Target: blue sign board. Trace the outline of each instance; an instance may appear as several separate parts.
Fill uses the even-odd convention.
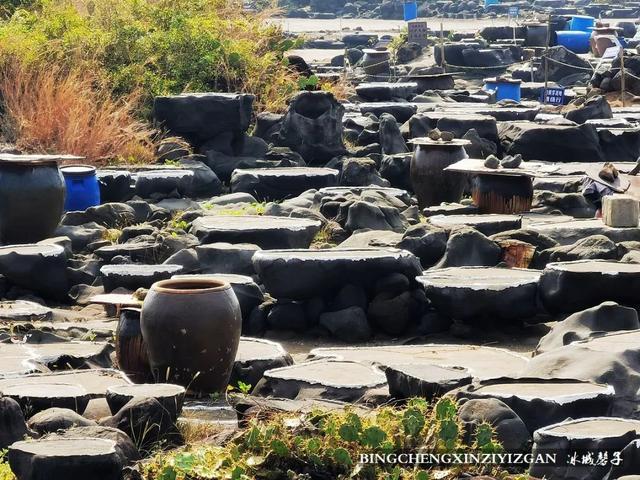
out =
[[[519,7],[515,6],[511,6],[513,7],[509,7],[508,14],[509,17],[512,18],[517,18],[519,14]]]
[[[564,96],[565,88],[547,88],[542,91],[541,98],[541,102],[543,103],[555,105],[564,105]]]

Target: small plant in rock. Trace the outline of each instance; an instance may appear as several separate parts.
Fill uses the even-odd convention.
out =
[[[173,215],[172,219],[168,222],[167,226],[169,229],[187,231],[190,225],[187,221],[183,219],[184,212],[180,211]]]
[[[240,392],[240,393],[245,394],[245,395],[250,393],[252,386],[251,384],[248,384],[241,381],[238,381],[238,383],[237,387]]]
[[[112,243],[117,243],[119,240],[122,234],[122,230],[114,228],[109,228],[104,231],[102,235],[103,240],[106,240]]]
[[[176,167],[181,167],[181,164],[179,160],[175,160],[167,159],[162,163],[166,166]]]

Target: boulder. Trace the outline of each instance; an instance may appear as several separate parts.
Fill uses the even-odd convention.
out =
[[[537,266],[542,267],[548,263],[553,262],[561,262],[578,260],[597,259],[604,259],[615,260],[618,256],[618,250],[616,244],[606,237],[602,235],[595,235],[587,237],[572,244],[553,247],[539,252],[535,262]]]
[[[587,61],[563,46],[552,46],[542,56],[542,62],[545,58],[549,58],[548,64],[547,75],[547,80],[558,82],[568,76],[578,73],[592,75],[592,67]],[[541,82],[546,80],[544,74],[545,68],[540,68],[535,73],[535,81]]]
[[[315,162],[319,163],[328,161],[332,158],[346,153],[342,140],[343,129],[342,120],[344,108],[334,97],[331,93],[322,91],[314,92],[305,91],[299,93],[291,100],[280,129],[278,142],[283,146],[287,146],[301,155],[309,163]]]
[[[393,116],[387,113],[383,113],[380,118],[379,135],[379,142],[381,146],[382,153],[386,155],[390,155],[408,152],[408,149],[401,133],[397,122]]]
[[[7,397],[0,397],[0,449],[6,449],[9,445],[30,435],[24,416],[19,404],[11,398]]]
[[[252,135],[263,139],[268,142],[271,142],[275,139],[279,132],[284,115],[282,114],[267,112],[262,112],[256,115],[256,125]]]
[[[481,233],[471,228],[460,228],[452,233],[447,242],[444,255],[436,265],[436,268],[470,266],[495,266],[500,262],[502,254],[502,249],[494,242]]]
[[[87,419],[71,409],[53,407],[42,411],[34,415],[29,419],[28,424],[29,428],[41,435],[49,433],[54,433],[60,430],[67,430],[73,427],[79,427],[93,426],[97,425],[94,421]]]
[[[500,140],[505,153],[509,155],[521,154],[525,160],[541,160],[555,162],[565,162],[569,160],[578,158],[584,162],[605,162],[605,156],[600,144],[597,129],[592,125],[586,124],[578,126],[566,126],[544,125],[527,122],[505,122],[498,126]]]
[[[578,124],[582,124],[591,119],[609,119],[614,117],[610,106],[604,96],[596,96],[590,98],[576,108],[568,110],[565,114],[565,118]]]
[[[541,354],[581,340],[586,340],[593,336],[599,335],[603,332],[610,332],[640,329],[640,324],[637,311],[632,308],[622,306],[610,301],[606,301],[597,306],[580,311],[555,324],[545,336],[541,338],[535,350],[535,354]]]
[[[366,158],[347,158],[343,163],[339,182],[341,186],[362,186],[377,185],[385,187],[389,186],[389,182],[379,176],[376,168],[376,164],[373,160]]]
[[[412,190],[412,186],[410,178],[410,166],[412,154],[408,153],[406,154],[384,155],[381,161],[379,169],[380,176],[387,180],[392,187],[394,187],[406,190]]]
[[[356,306],[352,306],[340,310],[322,313],[319,318],[319,324],[330,332],[332,336],[341,341],[349,343],[358,343],[367,341],[371,338],[372,332],[365,311],[360,307]]]
[[[219,195],[222,191],[222,183],[215,173],[200,159],[206,159],[206,157],[193,155],[193,156],[184,158],[180,160],[180,164],[186,169],[190,170],[193,174],[191,178],[191,181],[185,190],[185,195],[191,198],[209,197]]]
[[[531,437],[525,425],[518,415],[499,399],[493,398],[485,399],[474,399],[464,402],[459,408],[458,414],[465,427],[466,442],[470,444],[473,440],[473,434],[478,425],[485,422],[489,423],[495,430],[497,439],[507,452],[515,452],[526,451],[531,442]]]
[[[554,211],[558,211],[565,215],[578,218],[593,218],[596,210],[595,206],[590,202],[580,193],[560,193],[542,190],[535,190],[532,206],[536,212]]]
[[[153,115],[155,120],[174,135],[181,136],[197,146],[222,134],[228,133],[232,135],[234,139],[240,140],[250,124],[252,115],[253,96],[248,94],[222,93],[191,93],[172,96],[159,96],[154,99]]]
[[[407,229],[397,247],[409,251],[418,257],[425,268],[434,265],[437,261],[441,259],[445,252],[448,238],[448,236],[445,230],[433,226],[427,223],[421,223],[412,226]]]
[[[161,441],[171,442],[177,440],[180,436],[171,413],[167,412],[160,402],[154,398],[133,398],[123,408],[114,415],[100,420],[99,425],[109,427],[116,428],[124,432],[131,438],[139,439],[139,449],[148,450]]]
[[[389,335],[399,336],[406,331],[413,316],[413,313],[418,310],[415,300],[409,291],[404,291],[398,294],[386,291],[379,293],[372,299],[367,311],[368,316],[375,325],[383,332]]]
[[[352,232],[363,229],[376,230],[389,230],[397,232],[403,231],[406,226],[398,210],[384,205],[379,206],[373,203],[362,201],[355,201],[348,206],[346,220],[343,227],[348,231]]]

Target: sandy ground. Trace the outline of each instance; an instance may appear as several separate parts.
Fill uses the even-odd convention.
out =
[[[359,27],[370,33],[389,33],[398,32],[406,26],[406,22],[399,20],[365,19],[333,19],[329,20],[315,19],[281,18],[273,18],[272,22],[279,23],[286,32],[297,33],[338,32],[344,30],[354,30]],[[427,18],[428,27],[433,30],[439,30],[441,22],[444,30],[453,30],[459,32],[473,32],[488,26],[516,25],[514,21],[507,18],[485,19],[460,19],[438,18]]]

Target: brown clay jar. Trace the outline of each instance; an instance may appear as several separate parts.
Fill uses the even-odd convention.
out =
[[[154,284],[147,295],[142,308],[141,321],[142,334],[147,347],[150,365],[156,382],[180,384],[193,393],[221,393],[226,390],[234,363],[239,343],[242,323],[239,302],[229,283],[218,279],[173,279],[161,281]]]

